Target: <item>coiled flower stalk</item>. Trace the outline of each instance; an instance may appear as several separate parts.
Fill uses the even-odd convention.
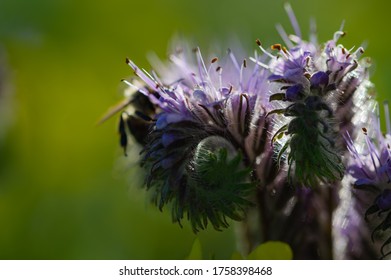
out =
[[[266,136],[263,130],[266,113],[263,103],[265,88],[267,86],[266,71],[256,64],[249,68],[245,59],[240,65],[230,49],[220,65],[214,56],[207,67],[199,49],[190,50],[185,48],[170,55],[169,71],[162,72],[160,76],[154,73],[150,74],[140,69],[131,61],[127,60],[136,75],[145,83],[145,87],[138,87],[137,91],[143,93],[155,109],[153,114],[146,116],[138,111],[138,116],[142,116],[144,121],[149,121],[149,132],[141,153],[141,165],[146,171],[146,186],[152,193],[152,199],[161,211],[165,206],[170,205],[173,221],[180,223],[185,217],[190,221],[193,231],[206,228],[209,222],[217,230],[228,226],[227,218],[235,220],[243,220],[247,207],[252,204],[249,194],[255,190],[255,180],[252,174],[252,164],[263,151],[259,144],[261,138]],[[128,130],[120,122],[120,134],[125,135]],[[129,86],[135,86],[128,81]]]

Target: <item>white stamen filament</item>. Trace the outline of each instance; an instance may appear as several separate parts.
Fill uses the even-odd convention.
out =
[[[243,90],[243,70],[245,67],[245,63],[247,62],[243,61],[243,63],[241,65],[239,79],[239,83],[240,89],[243,93],[244,88]]]
[[[122,81],[122,82],[131,87],[137,90],[137,91],[141,89],[128,81],[124,79],[120,81]]]
[[[258,65],[266,69],[269,69],[269,66],[259,61],[258,58],[250,57],[249,59]]]
[[[151,74],[152,76],[154,80],[155,80],[161,85],[163,85],[162,81],[160,80],[157,74],[153,69],[151,72]],[[145,71],[144,68],[143,70]]]
[[[218,72],[219,84],[219,88],[221,89],[223,88],[222,77],[222,71],[223,71],[222,67],[219,67]]]
[[[157,81],[156,80],[152,75],[143,68],[140,69],[145,73],[146,77],[147,76],[153,81],[157,84],[155,86],[156,88],[160,87],[163,87],[162,84]]]
[[[355,55],[357,59],[361,57],[361,56],[364,52],[364,48],[362,47],[360,47],[352,54]]]
[[[345,32],[341,31],[338,31],[334,33],[333,39],[336,43],[339,39],[340,38],[345,35]]]
[[[217,99],[218,97],[217,95],[216,97],[217,90],[214,86],[214,85],[210,77],[209,72],[207,69],[204,61],[199,47],[197,47],[196,55],[197,57],[198,66],[200,74],[200,79],[201,77],[202,81],[207,81],[210,87],[211,86],[212,88],[211,93],[215,95],[214,98]],[[207,90],[207,89],[204,84],[205,83],[202,83],[202,87],[203,87],[206,92]]]
[[[273,59],[276,59],[276,56],[273,55],[264,49],[260,43],[258,43],[258,45],[262,52],[268,56]]]

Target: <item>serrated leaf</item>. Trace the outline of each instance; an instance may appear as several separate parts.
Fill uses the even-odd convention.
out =
[[[186,259],[189,260],[202,260],[202,249],[200,240],[197,237],[194,241],[190,252]]]
[[[290,260],[293,258],[293,254],[291,249],[289,245],[286,243],[278,241],[270,241],[260,245],[256,248],[248,255],[247,259],[250,260]]]

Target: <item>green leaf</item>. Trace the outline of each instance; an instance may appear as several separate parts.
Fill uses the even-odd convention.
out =
[[[197,237],[194,241],[190,252],[186,259],[189,260],[202,260],[202,249],[200,240]]]
[[[276,241],[270,241],[260,245],[256,248],[248,255],[247,259],[250,260],[290,260],[293,258],[293,254],[291,249],[289,245],[287,243]]]

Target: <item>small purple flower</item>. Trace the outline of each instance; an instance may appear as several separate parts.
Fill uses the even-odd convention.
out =
[[[278,60],[280,59],[272,60],[270,66],[270,67],[273,74],[269,77],[269,81],[277,81],[289,83],[293,83],[306,82],[303,77],[306,72],[306,68],[308,67],[308,63],[310,58],[310,52],[303,51],[300,49],[295,48],[290,52],[285,48],[278,44],[272,45],[272,49],[279,50],[283,55],[284,59]]]
[[[384,137],[381,131],[377,121],[369,128],[363,128],[364,140],[360,142],[359,140],[354,142],[348,133],[346,139],[349,150],[351,154],[351,160],[348,167],[348,171],[354,179],[354,186],[360,197],[365,193],[364,203],[370,205],[365,212],[365,219],[372,224],[378,224],[373,230],[371,237],[373,242],[377,237],[384,242],[381,247],[382,259],[391,254],[391,250],[384,252],[387,245],[391,243],[391,239],[389,231],[391,230],[391,188],[390,165],[391,161],[390,138],[390,130]],[[388,104],[385,103],[386,111],[388,111]],[[387,123],[390,122],[389,116],[387,116]],[[388,231],[388,237],[384,236]]]
[[[311,87],[319,87],[323,86],[323,87],[328,85],[329,83],[329,76],[326,72],[320,71],[318,71],[312,75],[310,79]]]

